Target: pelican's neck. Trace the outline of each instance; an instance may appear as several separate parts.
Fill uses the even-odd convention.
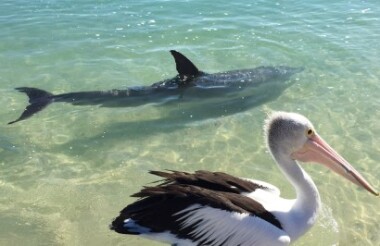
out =
[[[297,197],[289,212],[289,217],[286,223],[285,228],[291,237],[292,241],[305,233],[316,221],[317,216],[321,203],[318,191],[310,176],[303,170],[297,162],[286,155],[276,155],[275,158],[280,168],[295,189]]]

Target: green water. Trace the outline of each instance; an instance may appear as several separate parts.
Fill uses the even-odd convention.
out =
[[[119,235],[109,230],[108,225],[123,207],[134,200],[129,196],[156,178],[146,173],[150,170],[173,169],[191,171],[202,169],[228,172],[235,175],[265,180],[279,187],[285,197],[294,197],[293,190],[277,169],[265,148],[262,131],[262,125],[267,112],[274,110],[294,111],[304,114],[312,121],[321,135],[362,173],[375,187],[380,188],[380,44],[380,4],[376,1],[207,1],[1,1],[0,9],[0,146],[0,245],[161,245],[136,237]],[[100,108],[96,106],[73,106],[69,104],[53,104],[28,120],[12,125],[5,124],[17,118],[28,102],[26,97],[12,88],[23,86],[37,87],[56,93],[75,91],[111,89],[135,85],[146,85],[176,75],[175,66],[169,52],[171,48],[185,53],[202,71],[213,72],[269,65],[305,66],[305,71],[293,78],[297,82],[275,100],[234,115],[204,120],[188,120],[188,113],[174,123],[169,117],[169,108],[149,105],[132,109],[124,108]],[[305,166],[319,188],[324,206],[318,223],[294,245],[380,245],[380,200],[319,166],[311,164]]]

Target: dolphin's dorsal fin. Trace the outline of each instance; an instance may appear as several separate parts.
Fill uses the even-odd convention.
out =
[[[181,80],[184,82],[185,82],[190,78],[192,78],[200,74],[200,72],[196,66],[186,57],[182,54],[174,50],[172,50],[170,51],[175,60],[176,66],[176,68]]]

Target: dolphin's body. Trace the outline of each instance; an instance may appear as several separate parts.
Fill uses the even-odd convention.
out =
[[[172,50],[171,53],[175,59],[178,75],[173,78],[157,82],[149,86],[142,86],[130,87],[124,90],[94,91],[74,92],[55,95],[40,89],[25,87],[16,88],[16,90],[27,94],[29,98],[29,104],[25,109],[19,118],[7,124],[11,124],[28,118],[40,111],[53,102],[63,102],[70,103],[74,105],[100,105],[106,107],[133,107],[151,103],[155,103],[159,104],[176,101],[204,101],[207,99],[218,98],[222,101],[255,97],[257,102],[263,102],[276,97],[285,89],[290,85],[285,85],[285,81],[289,79],[292,75],[303,70],[303,68],[295,68],[283,66],[274,67],[268,66],[264,66],[251,69],[236,70],[211,74],[200,71],[191,61],[179,52]],[[255,93],[248,88],[258,88],[261,87],[265,89]],[[279,87],[274,89],[272,87],[274,81]]]

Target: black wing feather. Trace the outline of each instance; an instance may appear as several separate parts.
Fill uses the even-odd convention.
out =
[[[182,223],[187,214],[193,211],[183,211],[195,204],[211,207],[232,212],[245,213],[262,218],[282,230],[280,222],[258,202],[246,196],[240,195],[241,192],[250,192],[263,187],[253,183],[224,173],[218,172],[198,171],[193,174],[175,171],[168,172],[152,171],[150,172],[165,179],[160,184],[150,187],[145,187],[139,192],[131,196],[141,198],[129,205],[121,211],[119,216],[112,222],[111,229],[123,234],[139,234],[123,225],[126,219],[132,219],[140,226],[147,228],[156,233],[168,231],[180,238],[196,241],[201,238],[200,234],[196,236],[191,233],[201,221],[198,221],[188,226],[183,226]]]
[[[190,173],[177,171],[166,172],[158,171],[150,171],[151,174],[165,178],[162,185],[165,185],[171,183],[184,184],[197,186],[216,191],[222,191],[235,193],[239,194],[245,192],[252,192],[258,189],[267,189],[266,187],[254,183],[222,172],[214,172],[199,170],[194,173]]]

